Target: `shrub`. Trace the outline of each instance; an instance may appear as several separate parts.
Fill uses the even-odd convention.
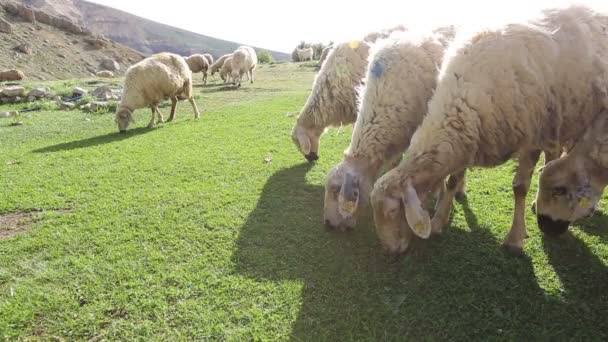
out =
[[[268,64],[274,62],[274,59],[271,53],[267,51],[258,51],[257,54],[258,62],[261,64]]]

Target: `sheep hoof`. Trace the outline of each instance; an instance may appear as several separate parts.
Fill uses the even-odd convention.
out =
[[[513,256],[520,257],[524,255],[523,246],[521,243],[517,243],[513,244],[504,242],[502,246],[504,246],[503,247],[507,253]]]
[[[147,128],[151,129],[155,127],[155,125],[154,124],[150,124],[146,126],[148,127]]]

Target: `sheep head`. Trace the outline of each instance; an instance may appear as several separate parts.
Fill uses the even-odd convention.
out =
[[[369,194],[372,187],[371,178],[365,175],[363,171],[353,168],[349,163],[345,161],[333,168],[328,175],[325,188],[324,217],[326,225],[330,228],[342,231],[351,230],[355,227],[358,214],[363,208],[367,207]]]
[[[602,159],[607,158],[601,154],[608,143],[605,132],[608,127],[608,113],[604,113],[589,127],[592,127],[583,138],[568,154],[547,164],[541,171],[536,201],[536,214],[539,227],[546,235],[559,235],[565,233],[572,222],[579,220],[594,213],[608,180],[608,173]]]
[[[313,162],[319,159],[318,152],[320,141],[321,133],[316,132],[316,130],[310,128],[306,128],[299,124],[297,124],[294,128],[292,132],[292,140],[298,149],[305,157],[309,162]]]
[[[134,122],[134,120],[132,114],[133,112],[129,109],[125,107],[119,107],[116,113],[115,117],[115,121],[118,125],[119,130],[121,133],[125,133],[130,123]]]
[[[412,238],[414,234],[421,238],[426,239],[430,237],[431,233],[431,226],[430,217],[427,211],[422,208],[422,201],[419,197],[411,178],[406,178],[404,183],[398,182],[399,176],[397,170],[393,170],[381,178],[375,185],[371,196],[376,232],[385,250],[389,254],[399,254],[405,252],[409,246]]]

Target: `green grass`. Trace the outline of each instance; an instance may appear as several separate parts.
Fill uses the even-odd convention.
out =
[[[417,243],[409,255],[395,260],[383,256],[368,214],[353,234],[328,233],[322,225],[323,183],[328,170],[339,161],[350,140],[350,128],[332,129],[324,136],[320,163],[308,165],[289,140],[295,116],[307,98],[314,75],[312,67],[283,64],[260,67],[257,83],[234,90],[215,85],[194,88],[203,117],[195,121],[188,102],[179,104],[177,121],[146,130],[149,110],[136,113],[137,122],[126,135],[118,135],[112,115],[54,111],[34,112],[22,127],[9,127],[10,119],[0,119],[0,213],[44,210],[29,232],[0,241],[0,340],[64,338],[70,340],[275,340],[315,341],[468,340],[608,340],[608,217],[599,214],[560,239],[543,239],[530,212],[525,257],[511,257],[499,247],[512,219],[511,181],[513,165],[469,172],[469,199],[456,203],[452,224],[441,237]]]

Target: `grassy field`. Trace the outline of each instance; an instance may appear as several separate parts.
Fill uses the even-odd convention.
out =
[[[608,340],[608,217],[600,213],[560,239],[543,239],[530,212],[528,217],[529,235],[523,257],[511,257],[499,247],[510,225],[513,204],[511,192],[512,164],[490,170],[470,171],[468,199],[456,203],[451,225],[440,238],[418,242],[407,256],[394,260],[384,256],[373,232],[371,217],[362,219],[355,233],[341,234],[325,231],[322,220],[323,183],[328,170],[339,161],[350,140],[350,128],[332,129],[323,139],[319,163],[307,165],[290,141],[290,131],[309,92],[314,73],[311,66],[287,64],[261,67],[257,83],[234,90],[218,85],[196,86],[197,101],[204,115],[196,121],[188,103],[179,104],[177,121],[146,130],[150,111],[138,111],[135,124],[126,135],[119,135],[111,114],[51,111],[31,113],[22,126],[10,127],[11,119],[0,119],[0,215],[29,212],[32,220],[15,231],[0,233],[0,340],[52,340],[219,340],[370,341],[413,340]]]

